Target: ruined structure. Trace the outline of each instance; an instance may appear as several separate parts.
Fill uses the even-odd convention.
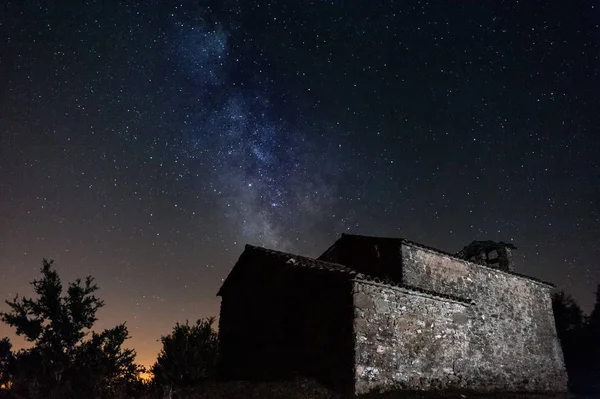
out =
[[[219,291],[222,298],[219,331],[224,373],[234,378],[275,378],[297,373],[313,377],[340,391],[353,395],[400,390],[414,391],[537,392],[566,392],[567,380],[561,348],[556,334],[550,296],[551,284],[514,272],[511,250],[516,248],[510,244],[476,240],[457,254],[451,254],[404,239],[344,235],[317,259],[309,258],[248,245]]]

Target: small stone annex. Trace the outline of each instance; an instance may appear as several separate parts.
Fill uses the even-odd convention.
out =
[[[223,374],[232,378],[251,379],[280,378],[298,374],[314,378],[339,392],[357,396],[376,392],[411,391],[562,393],[567,391],[567,379],[561,347],[556,334],[550,294],[553,285],[515,272],[512,257],[513,244],[475,241],[454,255],[404,239],[371,237],[344,234],[317,259],[247,245],[217,294],[222,297],[219,324],[219,334]]]

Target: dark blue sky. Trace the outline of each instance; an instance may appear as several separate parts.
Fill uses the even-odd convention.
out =
[[[594,1],[573,0],[567,8],[563,2],[382,2],[324,1],[238,2],[184,1],[172,6],[162,2],[38,2],[3,2],[0,11],[0,297],[8,299],[18,292],[30,294],[28,283],[37,275],[42,257],[52,258],[65,279],[91,274],[96,277],[107,305],[100,315],[100,326],[111,326],[126,319],[142,362],[149,365],[157,354],[159,335],[168,333],[176,321],[218,314],[216,291],[246,243],[315,256],[327,248],[341,232],[404,237],[454,253],[476,238],[511,241],[517,245],[517,271],[553,282],[574,295],[589,312],[600,275],[600,75],[600,11]],[[0,325],[0,336],[10,332]]]

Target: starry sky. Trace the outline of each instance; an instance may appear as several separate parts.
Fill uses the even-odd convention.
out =
[[[515,242],[517,271],[555,283],[572,294],[589,312],[600,271],[600,6],[593,0],[516,1],[458,2],[436,1],[184,1],[176,2],[152,1],[37,1],[3,1],[0,11],[0,299],[32,293],[28,282],[38,276],[42,257],[53,259],[64,281],[91,274],[96,278],[106,305],[99,313],[98,330],[126,321],[140,362],[150,366],[160,348],[159,337],[170,332],[175,323],[218,314],[219,300],[215,294],[246,243],[313,256],[321,254],[342,232],[407,238],[454,253],[476,238]],[[15,336],[2,324],[0,335]]]

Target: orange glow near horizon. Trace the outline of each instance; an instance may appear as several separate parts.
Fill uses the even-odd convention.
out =
[[[177,323],[194,322],[199,318],[215,316],[216,320],[213,326],[217,330],[220,305],[220,299],[215,296],[221,281],[203,282],[199,285],[197,290],[175,291],[169,295],[162,293],[159,300],[155,299],[153,303],[148,303],[149,295],[137,295],[137,289],[123,289],[122,284],[100,274],[96,279],[99,289],[96,294],[105,304],[97,313],[98,319],[92,328],[96,333],[125,322],[131,337],[124,342],[123,348],[135,349],[136,355],[136,363],[148,369],[154,364],[162,346],[161,337],[170,334]],[[30,268],[23,270],[17,282],[4,287],[10,287],[10,292],[2,291],[3,300],[13,300],[17,293],[19,297],[36,298],[30,282],[40,277],[39,270],[42,261],[35,260]],[[69,269],[67,265],[78,264],[68,257],[56,258],[55,265],[64,287],[76,279],[91,275],[95,277],[97,269]],[[14,351],[31,347],[32,344],[16,334],[14,329],[0,321],[0,338],[5,336],[9,338]],[[7,304],[1,303],[0,312],[9,311]],[[128,283],[130,287],[134,287],[134,282]],[[150,377],[147,372],[145,378]],[[17,280],[14,276],[11,281]]]

